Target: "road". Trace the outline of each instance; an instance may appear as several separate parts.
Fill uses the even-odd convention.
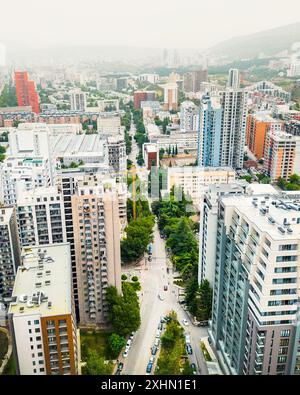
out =
[[[154,231],[153,256],[152,262],[143,263],[140,272],[140,279],[142,287],[141,296],[141,327],[136,333],[128,356],[124,361],[124,366],[122,374],[135,375],[146,374],[146,367],[150,357],[150,349],[154,343],[156,332],[160,319],[172,310],[176,311],[180,323],[184,318],[190,321],[187,314],[178,302],[178,288],[173,285],[173,278],[172,269],[167,275],[167,259],[165,249],[165,242],[161,239],[156,224]],[[193,354],[190,358],[190,363],[194,362],[198,368],[198,373],[207,374],[206,366],[200,348],[200,338],[207,336],[207,330],[204,328],[196,327],[190,322],[189,326],[185,328],[185,332],[190,335],[191,343],[193,350]],[[159,293],[165,297],[162,302],[158,297]],[[168,291],[164,291],[163,287],[168,284]],[[136,274],[136,269],[130,269],[133,273]]]

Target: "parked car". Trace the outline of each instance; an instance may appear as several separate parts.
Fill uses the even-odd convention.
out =
[[[158,329],[161,330],[163,329],[163,325],[161,322],[158,326]]]
[[[148,256],[148,261],[151,262],[152,261],[152,257],[150,256]]]
[[[155,356],[151,355],[153,356],[150,356],[149,363],[152,363],[153,364],[155,360]]]
[[[124,365],[123,362],[119,362],[118,366],[118,370],[121,371],[122,370]]]
[[[193,351],[191,345],[187,344],[186,346],[186,350],[189,355],[193,354]]]
[[[193,374],[197,374],[197,369],[195,363],[191,363],[191,365],[190,366],[193,371]]]
[[[151,355],[156,355],[158,348],[155,346],[154,345],[151,349]]]
[[[159,329],[156,331],[156,338],[160,338],[161,332]]]
[[[168,289],[168,285],[165,285],[164,287],[164,291],[167,291]]]
[[[186,345],[187,344],[191,343],[190,342],[190,335],[186,335],[185,338]]]
[[[183,325],[188,326],[189,324],[187,320],[185,319],[182,320]]]
[[[129,338],[126,344],[126,349],[127,347],[130,348],[132,342],[133,341]]]
[[[129,351],[129,349],[125,349],[124,354],[123,352],[123,357],[126,358],[127,358]]]
[[[157,338],[156,337],[154,345],[157,347],[159,346],[160,340],[161,339]]]
[[[150,374],[152,370],[153,364],[150,362],[149,362],[146,369],[146,373]]]

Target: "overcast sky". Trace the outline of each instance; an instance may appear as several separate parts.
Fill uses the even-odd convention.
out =
[[[0,6],[0,42],[17,46],[46,46],[51,45],[82,44],[143,46],[161,48],[189,48],[202,49],[228,38],[300,21],[300,0],[139,0],[52,0],[48,1],[38,0],[3,0]]]

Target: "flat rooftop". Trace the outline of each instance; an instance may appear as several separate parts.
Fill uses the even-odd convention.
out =
[[[262,232],[267,232],[274,240],[299,240],[300,236],[300,194],[299,192],[292,195],[284,195],[286,194],[276,195],[270,194],[266,195],[240,196],[226,196],[221,199],[225,207],[233,206],[238,214],[247,219],[247,222],[253,224]]]
[[[22,250],[22,264],[18,269],[15,281],[12,297],[13,300],[9,308],[9,314],[13,314],[16,316],[37,314],[41,316],[51,316],[63,314],[70,314],[72,310],[71,268],[70,250],[69,243],[63,243],[59,244],[27,247]]]

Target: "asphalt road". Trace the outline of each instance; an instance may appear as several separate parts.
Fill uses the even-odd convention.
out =
[[[165,249],[165,242],[160,237],[157,226],[155,226],[154,234],[153,253],[152,262],[144,262],[138,273],[136,268],[132,268],[126,271],[127,273],[138,274],[142,285],[142,289],[140,297],[141,301],[141,316],[142,320],[140,329],[135,334],[132,345],[127,358],[122,358],[124,365],[122,374],[135,375],[146,374],[146,369],[151,353],[150,349],[154,343],[156,332],[160,319],[172,310],[176,311],[178,318],[181,323],[184,318],[189,321],[189,325],[183,329],[190,335],[191,343],[193,350],[193,354],[189,356],[191,364],[193,361],[198,369],[198,374],[207,374],[207,372],[202,353],[200,349],[200,338],[207,336],[207,330],[204,328],[197,327],[192,324],[187,314],[178,302],[178,287],[173,285],[173,273],[167,274],[167,259]],[[159,300],[158,293],[164,297],[163,301]],[[164,285],[168,285],[168,291],[163,291]]]

